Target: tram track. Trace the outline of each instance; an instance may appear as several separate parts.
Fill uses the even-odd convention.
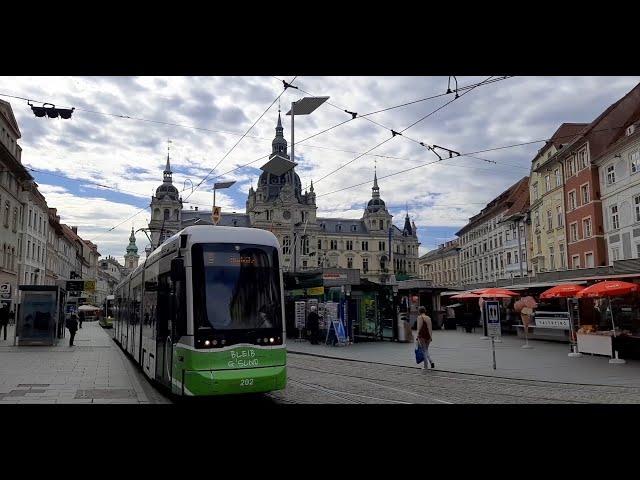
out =
[[[400,382],[378,377],[363,376],[329,371],[320,369],[295,366],[289,364],[288,368],[304,371],[347,378],[374,385],[406,394],[441,403],[451,404],[458,403],[408,390],[397,388],[399,386],[406,386],[406,383]],[[509,398],[522,400],[541,401],[560,403],[581,404],[600,403],[602,402],[589,401],[567,398],[558,398],[558,396],[550,396],[542,394],[535,394],[510,393],[500,392],[493,389],[491,391],[485,392],[464,392],[466,391],[455,392],[456,395],[472,397],[474,394],[480,397],[484,397],[488,395],[500,398]],[[425,373],[407,373],[407,374],[417,378],[433,380],[434,379],[449,378],[459,380],[452,377],[432,376],[434,377],[425,376]],[[443,394],[451,394],[451,386],[428,385],[429,388],[438,390]],[[539,388],[546,388],[541,386],[522,384],[524,383],[509,383],[509,385],[524,389]],[[479,380],[475,381],[484,383],[488,388],[494,384],[488,384]],[[384,382],[392,385],[386,385],[376,382]],[[500,382],[499,383],[504,384],[507,382]]]
[[[411,402],[402,401],[385,398],[377,397],[338,390],[326,387],[318,384],[305,382],[297,380],[289,379],[288,381],[314,389],[343,400],[347,400],[351,403],[360,404],[366,404],[367,402],[357,400],[348,397],[354,397],[365,398],[382,402],[398,404],[411,404]]]

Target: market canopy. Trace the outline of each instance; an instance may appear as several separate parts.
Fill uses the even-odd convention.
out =
[[[78,311],[91,311],[102,310],[100,309],[102,308],[91,305],[83,305],[78,308]]]
[[[575,284],[561,284],[553,287],[541,293],[540,299],[563,298],[570,298],[575,297],[577,293],[585,289],[586,287]]]
[[[637,284],[621,281],[601,281],[603,282],[596,283],[588,287],[577,293],[577,298],[595,298],[608,297],[623,296],[640,290]]]
[[[449,298],[453,299],[475,299],[480,298],[478,294],[470,293],[471,292],[467,293],[462,293],[454,295]]]

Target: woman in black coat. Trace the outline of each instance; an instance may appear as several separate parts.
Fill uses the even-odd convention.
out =
[[[66,321],[66,325],[69,330],[70,334],[70,341],[69,346],[73,346],[73,343],[75,335],[78,329],[78,317],[74,312]]]

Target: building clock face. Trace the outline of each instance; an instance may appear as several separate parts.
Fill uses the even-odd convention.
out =
[[[291,212],[287,210],[283,211],[283,217],[285,220],[289,220],[291,217]]]

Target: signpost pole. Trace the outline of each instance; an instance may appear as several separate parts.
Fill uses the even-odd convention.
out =
[[[496,370],[496,362],[495,345],[494,338],[492,335],[491,339],[492,349],[493,365],[493,369]]]

